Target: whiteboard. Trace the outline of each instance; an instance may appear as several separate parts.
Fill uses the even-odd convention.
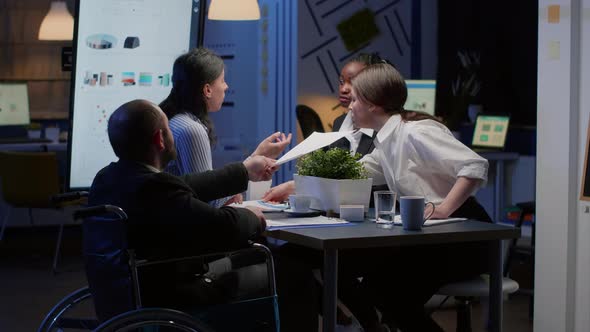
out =
[[[72,190],[89,188],[97,172],[111,162],[117,159],[109,143],[107,132],[108,117],[121,105],[135,99],[146,99],[158,104],[169,94],[172,86],[172,67],[175,59],[197,45],[202,7],[200,1],[188,0],[78,0],[74,39],[74,61],[72,81],[69,151],[68,189]]]

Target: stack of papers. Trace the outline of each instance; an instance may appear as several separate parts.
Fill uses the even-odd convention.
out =
[[[462,221],[467,220],[466,218],[447,218],[445,219],[430,219],[426,221],[423,225],[423,227],[426,227],[438,225],[445,224]],[[400,215],[396,215],[394,219],[394,224],[396,225],[400,225],[401,227],[402,223],[401,217]]]
[[[275,203],[267,202],[260,200],[253,200],[249,201],[244,201],[243,203],[239,204],[236,203],[229,205],[233,207],[244,208],[248,206],[252,206],[260,208],[264,212],[281,212],[284,210],[289,208],[288,204],[286,203]]]
[[[266,221],[268,230],[274,230],[290,228],[303,228],[316,227],[339,226],[352,225],[349,222],[341,219],[322,216],[306,217],[293,217],[284,211],[290,207],[285,203],[276,204],[276,203],[265,202],[261,200],[253,200],[251,201],[245,201],[240,204],[231,204],[232,207],[244,208],[248,206],[252,206],[260,208],[266,213],[272,213],[267,215]]]
[[[273,230],[291,228],[302,228],[319,227],[336,226],[340,226],[353,225],[347,221],[341,219],[322,216],[311,217],[295,218],[291,218],[286,215],[284,216],[275,216],[266,219],[267,226],[267,230]]]
[[[338,132],[322,133],[314,132],[307,138],[284,155],[279,159],[278,159],[276,164],[279,165],[290,161],[296,159],[309,153],[322,148],[331,144],[348,135],[353,133],[353,131],[346,131],[342,132]]]

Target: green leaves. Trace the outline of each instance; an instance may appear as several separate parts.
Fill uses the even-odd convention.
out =
[[[333,179],[367,179],[367,173],[362,164],[358,161],[362,155],[359,154],[351,155],[350,151],[338,148],[333,148],[327,151],[320,150],[315,151],[299,159],[297,166],[297,171],[299,175],[306,176],[312,176]]]

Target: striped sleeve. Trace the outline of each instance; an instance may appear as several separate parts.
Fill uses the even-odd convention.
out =
[[[212,157],[210,141],[205,126],[197,119],[193,119],[187,114],[178,114],[170,122],[170,127],[174,137],[177,153],[177,160],[168,168],[177,175],[182,175],[194,173],[199,173],[212,170]],[[221,207],[230,197],[210,201],[210,205],[216,207]]]

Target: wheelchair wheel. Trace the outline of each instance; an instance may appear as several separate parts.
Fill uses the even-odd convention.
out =
[[[95,317],[86,319],[80,318],[72,318],[68,317],[72,310],[80,304],[86,301],[92,301],[92,296],[88,287],[84,287],[73,292],[56,304],[45,317],[38,329],[38,332],[42,332],[63,331],[67,329],[84,330],[91,330],[95,328],[99,325],[99,321]]]
[[[214,332],[204,324],[186,313],[177,310],[158,308],[144,308],[127,312],[114,317],[100,325],[94,332],[117,332],[134,331],[137,329],[147,327],[163,327],[167,331],[202,332]]]

